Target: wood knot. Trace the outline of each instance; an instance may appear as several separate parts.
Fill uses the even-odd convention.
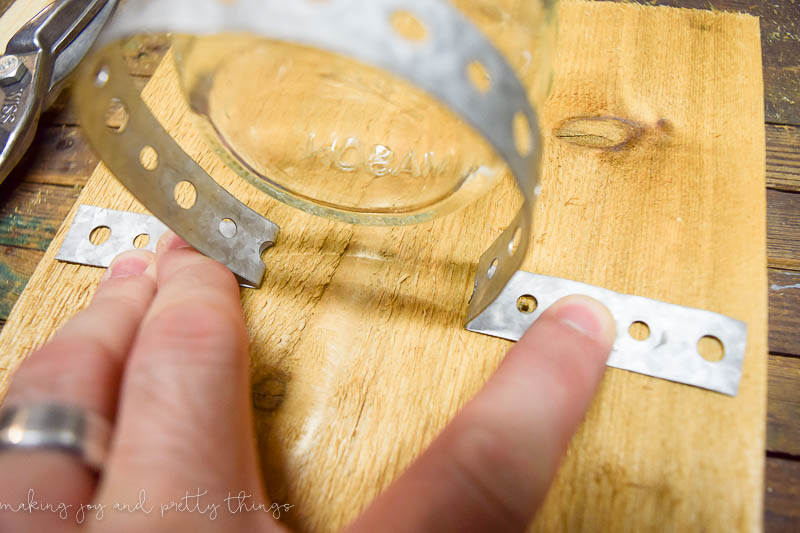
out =
[[[595,117],[575,117],[567,120],[554,130],[554,136],[565,141],[576,145],[610,151],[617,151],[623,148],[631,142],[642,135],[644,128],[641,124],[630,120],[614,117],[599,116]]]

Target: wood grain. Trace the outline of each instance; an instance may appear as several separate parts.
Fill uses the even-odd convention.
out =
[[[737,316],[749,324],[749,345],[740,394],[733,398],[611,369],[533,529],[540,530],[665,530],[751,531],[760,529],[765,415],[766,296],[763,108],[757,21],[744,16],[615,5],[569,3],[562,6],[560,56],[551,99],[543,117],[546,136],[568,120],[589,115],[615,117],[639,123],[646,134],[616,152],[549,139],[534,245],[525,268]],[[252,340],[252,364],[262,455],[271,492],[276,499],[293,503],[292,524],[302,530],[334,531],[392,480],[489,376],[510,344],[464,331],[460,325],[479,253],[509,220],[511,191],[503,187],[471,208],[421,227],[390,229],[356,228],[308,217],[254,193],[209,153],[189,128],[167,63],[147,88],[162,121],[215,178],[282,226],[280,243],[268,253],[268,273],[263,289],[242,293]],[[0,335],[0,367],[15,368],[26,354],[87,301],[101,273],[94,269],[53,262],[64,231],[60,230]],[[82,194],[81,201],[121,209],[142,209],[100,166]]]
[[[768,189],[766,194],[768,207],[767,216],[767,234],[769,266],[777,269],[800,270],[800,194]]]
[[[771,457],[766,461],[766,475],[769,481],[766,486],[765,509],[765,524],[769,531],[777,533],[796,533],[800,528],[800,484],[796,483],[800,476],[800,462]]]
[[[769,361],[769,383],[768,387],[770,408],[768,412],[767,441],[767,451],[784,455],[800,456],[800,426],[796,423],[800,416],[800,388],[797,383],[800,379],[800,359],[790,357],[770,356]]]
[[[800,272],[769,269],[769,276],[770,289],[769,294],[769,344],[770,352],[800,357]],[[798,375],[798,384],[800,384],[800,375]]]
[[[45,253],[37,250],[32,250],[6,246],[0,246],[0,302],[0,322],[4,322],[25,287],[30,276]]]
[[[13,182],[21,182],[78,187],[84,186],[99,161],[89,147],[78,126],[55,126],[42,124],[38,129],[31,147],[22,160],[12,172],[8,179]]]
[[[764,97],[766,120],[772,123],[800,126],[800,74],[798,62],[800,55],[800,4],[794,0],[760,0],[755,2],[748,0],[637,0],[644,4],[694,8],[722,11],[748,13],[759,17],[761,33],[761,44],[763,52]]]
[[[82,188],[52,185],[40,185],[23,182],[10,193],[9,199],[0,206],[0,245],[15,246],[32,249],[43,250],[47,249],[53,237],[81,192]]]
[[[787,191],[800,192],[800,128],[793,126],[773,125],[767,124],[766,129],[767,163],[767,185],[772,188]],[[800,56],[797,61],[800,62]],[[797,68],[800,69],[800,63]]]

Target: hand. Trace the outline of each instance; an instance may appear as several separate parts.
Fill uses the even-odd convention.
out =
[[[78,458],[54,450],[0,452],[0,505],[27,502],[31,488],[39,505],[51,504],[52,511],[14,512],[0,506],[0,531],[72,531],[82,528],[105,531],[280,531],[282,527],[269,512],[230,513],[224,499],[243,491],[250,495],[249,504],[270,503],[262,484],[253,428],[248,365],[248,341],[235,278],[224,266],[199,254],[170,232],[159,243],[157,254],[137,250],[120,255],[107,271],[91,303],[20,367],[5,403],[54,402],[80,406],[100,414],[115,425],[111,448],[102,476],[98,478]],[[463,408],[425,453],[349,527],[349,531],[522,531],[541,503],[572,435],[578,426],[600,380],[615,335],[613,318],[601,304],[585,297],[571,297],[554,304],[514,346],[483,390]],[[201,498],[185,500],[194,512],[167,510],[163,517],[161,507],[197,490],[206,491]],[[144,494],[143,508],[130,512],[112,509],[115,503],[134,507]]]

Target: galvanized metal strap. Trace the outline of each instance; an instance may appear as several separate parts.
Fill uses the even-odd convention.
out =
[[[213,0],[129,0],[123,4],[99,41],[107,46],[89,59],[80,80],[77,99],[79,114],[89,140],[112,171],[150,211],[200,251],[228,265],[236,274],[258,286],[264,269],[257,250],[266,242],[272,242],[278,229],[222,189],[178,147],[150,113],[127,78],[118,43],[125,36],[147,32],[172,32],[198,35],[231,32],[245,32],[275,39],[319,47],[383,68],[406,79],[436,97],[485,137],[511,169],[525,203],[515,218],[481,258],[474,293],[467,312],[467,321],[475,317],[493,301],[526,255],[532,221],[533,190],[538,180],[540,149],[538,122],[523,86],[502,55],[464,15],[445,2],[425,0],[339,0],[331,2],[268,0],[240,0],[228,4]],[[399,10],[411,13],[427,27],[427,39],[413,42],[394,31],[390,19]],[[131,118],[121,133],[110,130],[103,124],[104,105],[114,98],[125,105]],[[174,198],[173,189],[180,180],[190,181],[198,190],[197,204],[190,210],[181,210]],[[480,91],[468,81],[468,66],[477,60],[483,65],[493,82],[487,92]],[[529,152],[520,153],[514,139],[514,118],[523,116],[533,137]],[[233,218],[240,230],[235,240],[222,237],[216,227],[223,218]],[[140,163],[140,153],[148,145],[157,151],[159,163],[155,170],[148,170]]]
[[[607,365],[614,367],[733,395],[737,394],[745,352],[747,328],[745,323],[717,313],[667,303],[638,296],[627,295],[579,282],[520,271],[514,275],[498,298],[479,316],[467,324],[469,330],[515,341],[519,340],[528,328],[554,303],[565,296],[579,294],[591,296],[607,306],[616,320],[617,337]],[[697,345],[705,338],[720,342],[722,358],[715,361],[704,358]],[[637,322],[648,331],[640,340],[632,336],[630,326]]]

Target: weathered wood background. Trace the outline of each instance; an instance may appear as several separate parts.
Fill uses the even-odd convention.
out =
[[[766,531],[797,531],[800,527],[800,105],[800,13],[800,5],[792,1],[750,3],[734,0],[712,1],[678,0],[660,4],[744,12],[761,16],[762,46],[764,71],[767,153],[768,251],[770,286],[769,292],[770,326],[769,392],[766,461],[765,525]],[[44,117],[33,148],[22,164],[0,188],[0,317],[4,320],[97,162],[79,133],[67,93]],[[128,54],[130,69],[143,86],[159,62],[167,44],[158,40],[131,42]],[[13,2],[0,2],[0,10]]]

